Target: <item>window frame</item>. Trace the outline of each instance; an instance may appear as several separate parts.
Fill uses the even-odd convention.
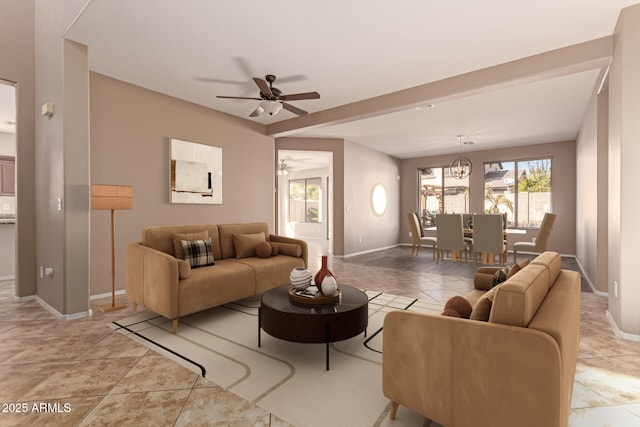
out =
[[[522,225],[519,216],[519,174],[518,170],[523,168],[518,164],[531,163],[542,161],[549,161],[549,208],[548,212],[553,212],[553,156],[537,156],[533,157],[488,161],[483,162],[483,212],[486,211],[485,207],[487,191],[486,182],[486,164],[496,164],[513,163],[514,178],[513,191],[513,224],[509,225],[509,227],[524,229],[536,230],[540,228],[539,226]]]
[[[323,180],[321,176],[317,177],[288,179],[289,219],[290,222],[306,223],[311,224],[323,224],[321,211],[322,205],[322,200]],[[292,220],[292,216],[291,212],[292,206],[291,184],[298,182],[304,182],[304,205],[303,209],[304,215],[304,221]],[[310,184],[320,188],[317,201],[318,206],[317,211],[317,221],[309,221],[309,208],[308,204],[309,200],[308,193],[309,195],[309,186],[308,181],[317,181],[318,183]]]
[[[440,213],[447,213],[446,207],[447,189],[452,188],[462,187],[466,189],[464,212],[450,212],[453,213],[470,213],[471,180],[470,176],[458,181],[466,181],[466,185],[460,186],[448,186],[447,183],[449,180],[453,179],[448,172],[449,166],[446,165],[442,166],[437,166],[421,167],[417,169],[417,180],[418,192],[417,197],[418,215],[423,227],[435,226],[435,217],[431,218],[427,215],[428,211],[426,205],[426,199],[429,195],[425,195],[425,206],[423,209],[423,190],[422,177],[428,169],[441,171],[440,181],[441,185],[439,205],[439,210],[433,215]]]

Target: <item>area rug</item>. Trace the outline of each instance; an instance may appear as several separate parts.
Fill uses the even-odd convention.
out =
[[[261,332],[261,347],[258,347],[258,317],[259,297],[239,301],[181,318],[177,335],[173,335],[171,321],[147,311],[112,323],[112,327],[168,357],[295,426],[325,426],[329,425],[374,426],[385,425],[388,421],[389,402],[382,393],[382,328],[384,316],[391,310],[406,310],[436,314],[442,313],[442,304],[376,292],[365,291],[369,299],[369,320],[366,337],[362,334],[348,340],[332,343],[330,347],[330,371],[325,370],[325,344],[305,344],[288,342]],[[394,422],[393,426],[423,426],[425,419],[412,413],[405,413]]]

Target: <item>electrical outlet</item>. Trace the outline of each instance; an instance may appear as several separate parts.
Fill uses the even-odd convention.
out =
[[[42,266],[40,266],[39,271],[39,275],[42,280],[44,277],[44,267]]]
[[[616,281],[614,281],[614,297],[617,298],[618,298],[618,282]]]
[[[412,232],[409,232],[409,237],[412,237]]]

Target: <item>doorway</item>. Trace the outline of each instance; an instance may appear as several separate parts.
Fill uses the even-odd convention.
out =
[[[310,258],[321,254],[328,255],[333,253],[333,153],[325,151],[278,150],[277,155],[277,218],[278,234],[303,239],[309,244],[309,252]]]
[[[16,262],[16,189],[16,153],[17,149],[16,142],[16,88],[14,83],[0,79],[0,281],[15,280]]]

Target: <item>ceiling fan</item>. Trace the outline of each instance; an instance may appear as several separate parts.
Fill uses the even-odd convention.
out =
[[[320,99],[319,92],[309,92],[284,95],[278,88],[273,87],[273,83],[276,79],[276,75],[267,74],[264,79],[254,77],[253,80],[260,90],[259,97],[248,97],[222,96],[218,95],[217,98],[255,100],[262,101],[258,107],[248,117],[258,117],[262,112],[266,112],[270,115],[275,115],[283,108],[299,116],[307,115],[309,113],[284,101],[291,101],[313,99]]]

